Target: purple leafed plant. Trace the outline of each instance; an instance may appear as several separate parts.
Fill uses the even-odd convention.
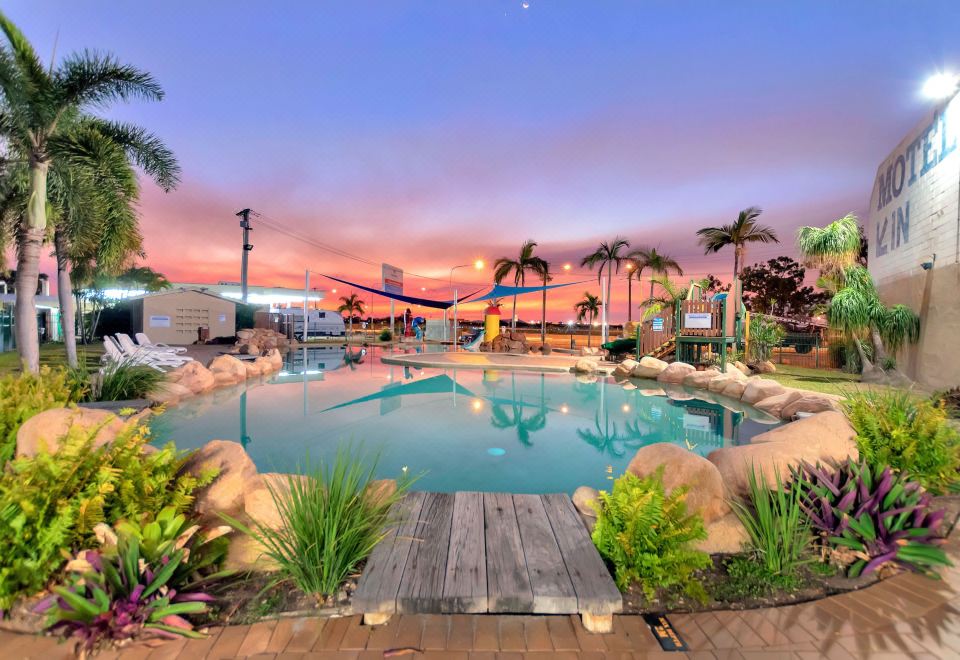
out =
[[[889,466],[880,469],[865,462],[861,464],[849,460],[835,466],[812,465],[805,463],[793,471],[793,483],[803,490],[801,506],[815,529],[819,530],[833,547],[849,549],[856,558],[848,570],[851,577],[869,573],[890,562],[934,576],[934,566],[951,564],[940,546],[939,529],[945,514],[944,510],[931,510],[931,496],[904,473],[894,473]]]
[[[95,551],[83,551],[66,566],[67,576],[63,584],[53,588],[53,594],[38,605],[36,610],[48,613],[48,631],[78,641],[81,652],[88,653],[107,645],[151,635],[169,637],[202,637],[182,615],[204,612],[212,597],[202,592],[177,591],[169,582],[184,559],[182,549],[164,556],[156,567],[142,560],[137,539],[120,537],[116,557],[106,557]]]

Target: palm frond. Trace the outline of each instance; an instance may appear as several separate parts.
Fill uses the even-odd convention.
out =
[[[138,126],[132,124],[105,120],[93,117],[85,117],[82,125],[90,126],[122,147],[126,154],[130,158],[165,191],[175,188],[179,182],[181,169],[174,154],[159,137]]]
[[[120,63],[118,59],[111,55],[88,50],[66,56],[54,73],[54,81],[59,103],[63,107],[103,106],[113,101],[125,101],[136,98],[147,100],[162,100],[164,92],[152,75],[131,65]]]

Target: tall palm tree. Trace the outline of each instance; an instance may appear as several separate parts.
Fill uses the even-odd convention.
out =
[[[537,272],[541,275],[544,288],[542,291],[542,306],[541,329],[541,344],[546,344],[546,320],[547,286],[549,281],[553,279],[550,273],[550,264],[544,260],[540,259],[542,263],[538,265]]]
[[[609,242],[605,241],[601,243],[594,252],[584,257],[581,261],[581,266],[586,266],[592,269],[598,265],[598,282],[602,281],[604,268],[607,272],[607,280],[604,312],[604,321],[602,329],[603,340],[606,341],[607,325],[609,321],[609,311],[611,304],[611,288],[613,275],[619,272],[620,267],[627,257],[623,251],[630,247],[629,241],[619,236]]]
[[[652,283],[660,287],[660,295],[652,296],[643,303],[646,308],[641,319],[646,320],[666,309],[674,309],[678,301],[685,300],[689,294],[690,288],[673,283],[666,274],[651,277]],[[692,281],[690,285],[698,285],[703,289],[709,285],[709,278]]]
[[[757,220],[762,211],[759,207],[749,207],[740,212],[736,221],[731,224],[726,224],[719,227],[709,227],[698,230],[699,242],[705,249],[705,254],[716,253],[725,247],[730,245],[734,246],[734,280],[739,276],[741,266],[744,261],[747,244],[756,242],[763,243],[779,243],[776,233],[771,227],[758,224]]]
[[[534,255],[534,250],[538,245],[536,241],[529,239],[522,244],[518,259],[511,259],[507,257],[498,258],[494,264],[494,280],[498,285],[512,273],[514,281],[514,286],[520,287],[524,286],[526,274],[531,271],[545,279],[549,273],[549,264],[544,260]],[[511,328],[516,329],[517,311],[517,295],[514,295]],[[544,307],[545,305],[545,293],[544,295]]]
[[[588,292],[584,292],[584,297],[574,305],[574,309],[577,313],[577,323],[582,322],[584,318],[589,317],[588,324],[588,347],[592,345],[592,327],[595,316],[600,312],[602,305],[600,298]]]
[[[654,298],[654,275],[667,277],[672,271],[679,275],[683,276],[683,270],[677,261],[669,255],[659,253],[657,248],[644,248],[630,252],[630,257],[637,265],[637,270],[641,271],[648,268],[652,274],[650,281],[650,298]]]
[[[860,240],[858,221],[854,215],[849,214],[822,228],[801,226],[797,235],[798,249],[806,262],[821,269],[821,279],[834,294],[827,308],[827,319],[831,326],[843,332],[856,349],[861,363],[861,381],[872,382],[887,380],[887,370],[899,377],[904,378],[889,362],[886,348],[896,351],[906,343],[914,343],[919,340],[920,326],[919,316],[905,305],[886,306],[881,302],[872,278],[866,268],[859,264]],[[873,351],[873,360],[866,354],[861,341],[862,337],[869,338]]]
[[[0,12],[0,27],[7,43],[0,47],[0,91],[4,100],[0,133],[18,159],[26,163],[29,171],[29,195],[23,224],[17,236],[18,274],[15,314],[18,349],[27,369],[37,372],[39,363],[35,294],[42,244],[47,232],[47,186],[50,167],[55,158],[53,144],[75,117],[90,109],[101,108],[115,101],[136,98],[159,101],[164,93],[151,75],[107,55],[88,51],[69,55],[56,66],[44,67],[30,43],[22,33],[4,14]],[[103,125],[130,136],[143,133],[124,124],[102,121]],[[176,170],[174,166],[167,181],[170,187],[176,182]],[[148,163],[139,163],[151,174]]]
[[[342,314],[347,314],[349,319],[349,331],[352,335],[353,327],[353,321],[354,315],[362,316],[365,312],[364,308],[364,304],[361,298],[356,293],[352,293],[348,296],[341,296],[340,300],[342,304],[336,310]]]

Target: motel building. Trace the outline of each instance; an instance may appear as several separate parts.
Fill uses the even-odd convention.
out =
[[[921,316],[920,342],[904,347],[897,356],[898,365],[906,375],[931,388],[960,386],[960,214],[960,151],[957,147],[960,130],[960,96],[955,91],[952,96],[939,102],[892,151],[879,167],[872,191],[867,226],[869,268],[884,304],[906,304]]]

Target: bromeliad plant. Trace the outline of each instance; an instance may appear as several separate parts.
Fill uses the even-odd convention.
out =
[[[145,637],[203,637],[183,615],[203,613],[213,598],[206,593],[191,591],[191,585],[177,585],[176,577],[186,562],[187,552],[182,548],[173,550],[156,561],[147,561],[136,536],[119,531],[115,555],[111,556],[92,550],[83,551],[66,566],[67,576],[63,584],[53,587],[53,594],[38,605],[37,611],[47,613],[48,631],[76,641],[81,657],[109,645]]]
[[[868,574],[890,562],[935,577],[934,567],[951,565],[940,545],[939,529],[945,514],[943,510],[931,510],[931,495],[903,472],[894,473],[888,466],[881,469],[866,462],[859,464],[849,458],[847,462],[834,467],[804,463],[793,471],[794,482],[802,492],[801,506],[815,528],[834,549],[833,555],[852,558],[848,571],[851,577]]]

